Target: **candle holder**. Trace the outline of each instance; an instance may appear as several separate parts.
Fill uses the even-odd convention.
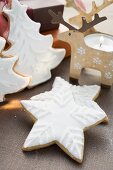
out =
[[[49,10],[48,12],[52,17],[52,21],[51,21],[53,24],[58,23],[60,23],[69,28],[69,31],[59,34],[58,38],[63,41],[64,41],[68,42],[71,46],[71,55],[70,74],[70,78],[72,78],[78,81],[79,80],[82,69],[87,68],[89,68],[97,70],[101,72],[101,84],[108,87],[111,87],[113,83],[113,45],[112,45],[109,50],[109,46],[111,42],[113,43],[113,37],[109,35],[105,34],[98,33],[94,28],[95,25],[106,20],[108,18],[104,17],[98,17],[100,16],[96,13],[93,20],[87,22],[85,17],[82,17],[82,26],[78,29],[77,29],[65,21],[64,21],[63,17],[61,13],[55,14],[53,11]],[[99,40],[97,44],[97,40],[93,42],[95,42],[96,47],[88,42],[88,39],[85,39],[90,35],[94,36],[94,38],[97,33],[97,37],[96,37],[98,40],[98,35],[100,34]],[[105,39],[105,43],[103,48],[103,46],[103,39]],[[108,43],[108,41],[110,41],[107,46],[106,42],[106,38]]]

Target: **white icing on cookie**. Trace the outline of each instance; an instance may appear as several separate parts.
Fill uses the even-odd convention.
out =
[[[85,101],[94,100],[98,97],[99,93],[100,93],[101,87],[97,85],[93,85],[87,86],[86,85],[82,86],[78,86],[69,84],[68,82],[64,80],[59,77],[56,77],[56,78],[53,84],[53,89],[54,87],[54,86],[59,88],[63,85],[67,84],[67,85],[71,87],[72,92],[75,99],[75,100],[79,100],[77,99],[81,100],[81,99]],[[50,96],[51,95],[51,91],[47,91],[49,92],[42,93],[38,95],[32,97],[31,99],[34,100],[40,100],[45,99],[45,98]]]
[[[31,113],[32,116],[36,119],[35,123],[24,144],[24,150],[32,150],[41,148],[49,145],[50,144],[55,143],[59,145],[68,155],[79,162],[82,162],[83,158],[84,142],[84,135],[83,131],[90,127],[103,121],[107,117],[105,113],[92,99],[97,95],[97,91],[99,90],[98,86],[91,86],[91,88],[86,86],[81,87],[77,86],[73,86],[67,82],[60,78],[56,78],[51,91],[43,93],[34,97],[32,97],[32,100],[25,100],[21,101],[22,104],[27,111]],[[77,100],[77,96],[83,98],[82,103],[81,105],[81,100]],[[85,95],[88,88],[88,91],[89,95]],[[74,90],[75,88],[75,92],[74,94]],[[82,93],[83,91],[83,95],[82,97]]]
[[[4,49],[6,42],[6,40],[2,37],[0,37],[0,52]]]
[[[100,92],[101,88],[101,87],[97,85],[93,85],[87,86],[86,85],[82,86],[78,86],[69,84],[68,82],[64,80],[59,77],[56,77],[56,78],[53,84],[53,88],[55,87],[60,88],[63,84],[63,87],[66,83],[69,87],[70,86],[75,102],[79,104],[89,106],[87,107],[92,107],[93,109],[101,111],[101,109],[96,102],[93,102],[93,100],[95,100],[98,96]],[[51,99],[52,93],[53,95],[53,91],[54,90],[50,91],[36,95],[36,96],[31,97],[31,100],[40,100],[42,101]]]
[[[53,40],[52,35],[48,35],[46,36],[39,34],[40,24],[35,22],[30,19],[26,13],[27,7],[27,6],[23,5],[22,6],[18,0],[12,0],[12,8],[10,9],[4,8],[4,11],[8,16],[10,20],[10,30],[8,40],[12,43],[12,47],[6,51],[3,52],[4,55],[15,55],[19,56],[19,60],[16,66],[16,71],[25,75],[32,77],[29,86],[30,87],[34,86],[46,81],[51,78],[51,69],[53,69],[58,66],[63,59],[65,54],[65,49],[53,49],[52,46]]]
[[[15,64],[18,59],[18,58],[16,55],[15,57],[7,58],[1,58],[0,56],[0,102],[3,102],[5,94],[8,94],[17,92],[23,89],[28,86],[30,79],[27,77],[25,77],[21,76],[14,72],[13,68]]]

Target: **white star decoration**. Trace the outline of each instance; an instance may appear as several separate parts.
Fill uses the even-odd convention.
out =
[[[76,69],[81,70],[82,68],[82,66],[77,62],[76,61],[74,65]]]
[[[112,79],[112,73],[110,72],[106,72],[105,74],[105,78],[108,79]]]
[[[93,63],[101,65],[99,64],[102,64],[102,62],[100,58],[98,57],[94,57],[93,59]]]
[[[81,56],[84,55],[85,55],[85,49],[82,47],[81,47],[77,49],[77,53],[81,55]]]
[[[51,91],[40,94],[31,98],[31,100],[25,100],[21,101],[23,106],[30,114],[32,118],[34,118],[35,123],[24,144],[23,150],[28,151],[45,147],[55,143],[69,155],[70,157],[79,162],[82,162],[83,158],[84,142],[84,134],[83,132],[92,126],[96,125],[104,121],[107,117],[105,113],[92,99],[96,98],[100,90],[100,86],[73,86],[64,80],[58,77],[54,82],[53,87]]]

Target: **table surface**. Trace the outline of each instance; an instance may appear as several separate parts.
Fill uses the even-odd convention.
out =
[[[82,164],[77,163],[70,158],[56,145],[51,146],[46,148],[35,151],[29,152],[23,152],[21,149],[25,140],[33,125],[33,123],[27,114],[22,108],[18,100],[24,99],[28,99],[32,96],[51,89],[53,81],[56,76],[60,76],[66,80],[69,80],[69,57],[61,63],[59,67],[52,71],[53,76],[51,80],[45,83],[30,90],[26,89],[22,92],[6,96],[6,102],[0,104],[0,170],[102,170],[113,170],[113,88],[109,89],[104,89],[103,87],[97,102],[101,107],[107,114],[109,118],[109,124],[102,124],[95,127],[85,132],[85,143],[84,160]]]

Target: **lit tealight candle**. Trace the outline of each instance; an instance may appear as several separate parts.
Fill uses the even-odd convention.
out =
[[[113,37],[109,35],[105,34],[97,33],[88,35],[84,38],[86,45],[92,48],[97,49],[103,51],[109,52],[113,52]]]
[[[100,49],[102,46],[104,41],[104,37],[102,35],[100,38]]]

